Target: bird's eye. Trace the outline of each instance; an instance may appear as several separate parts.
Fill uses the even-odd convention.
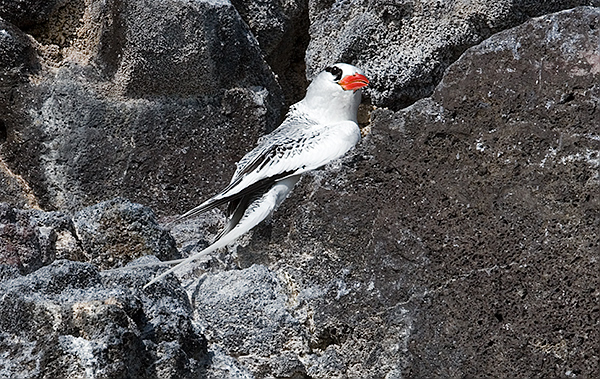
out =
[[[343,74],[342,70],[338,67],[334,66],[330,66],[325,69],[325,71],[329,72],[334,76],[334,80],[338,81],[341,79]]]

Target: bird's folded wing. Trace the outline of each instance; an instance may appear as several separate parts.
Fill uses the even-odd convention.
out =
[[[197,207],[185,213],[180,219],[190,217],[262,189],[267,188],[279,180],[308,171],[315,169],[343,155],[354,146],[360,138],[360,132],[356,123],[349,121],[329,125],[313,126],[309,129],[305,128],[292,129],[292,125],[285,124],[264,138],[258,146],[241,159],[237,169],[230,184],[221,192]]]

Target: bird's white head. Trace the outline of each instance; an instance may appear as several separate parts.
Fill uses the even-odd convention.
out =
[[[347,64],[341,63],[337,63],[328,67],[322,72],[318,74],[309,86],[305,98],[299,103],[317,117],[322,122],[356,121],[358,108],[361,101],[361,89],[369,84],[369,81],[360,68]]]

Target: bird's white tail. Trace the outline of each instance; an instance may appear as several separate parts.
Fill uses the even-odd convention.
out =
[[[158,276],[154,278],[143,287],[145,289],[154,283],[162,279],[166,276],[172,273],[179,268],[198,259],[203,256],[208,254],[222,247],[226,246],[237,238],[242,234],[231,235],[233,233],[228,233],[218,240],[209,246],[199,252],[194,254],[187,258],[182,260],[175,266],[166,271]]]
[[[153,279],[143,287],[144,289],[173,272],[179,268],[191,262],[220,248],[225,247],[250,230],[270,215],[285,198],[299,179],[299,176],[292,176],[278,182],[274,185],[265,193],[251,202],[237,224],[231,230],[205,249],[183,260],[175,266],[163,273]]]
[[[162,266],[166,266],[180,263],[184,261],[186,259],[175,259],[177,260],[163,261],[154,262],[139,264],[131,264],[126,266],[120,267],[104,270],[104,272],[124,271],[126,270],[142,268]]]

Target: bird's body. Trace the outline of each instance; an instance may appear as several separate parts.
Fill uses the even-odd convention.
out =
[[[361,137],[359,128],[356,120],[358,107],[360,103],[360,89],[368,84],[368,80],[357,67],[339,63],[328,68],[317,76],[309,86],[305,98],[292,106],[286,118],[278,128],[260,139],[257,146],[240,160],[229,185],[217,195],[182,215],[178,220],[191,217],[221,205],[228,204],[226,215],[228,220],[224,228],[211,245],[183,260],[171,262],[179,264],[153,279],[146,287],[172,272],[181,266],[222,247],[226,246],[257,225],[274,211],[287,196],[304,172],[316,169],[341,156],[354,147]]]

